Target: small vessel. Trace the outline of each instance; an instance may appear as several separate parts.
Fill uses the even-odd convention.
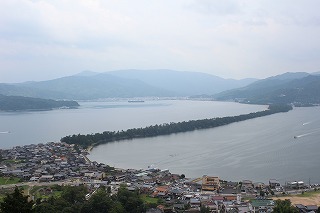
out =
[[[299,137],[295,136],[294,135],[294,139],[297,139]]]
[[[64,106],[60,107],[58,108],[60,109],[70,109],[70,107]]]
[[[139,103],[144,102],[144,100],[128,100],[129,103]]]

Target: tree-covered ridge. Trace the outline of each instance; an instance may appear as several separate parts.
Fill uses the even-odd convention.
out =
[[[75,101],[57,101],[50,99],[33,98],[29,97],[17,96],[9,96],[1,95],[0,93],[0,110],[7,111],[31,110],[49,110],[54,108],[67,107],[77,107],[80,105]]]
[[[320,104],[320,76],[316,75],[310,75],[300,78],[287,78],[283,75],[277,77],[269,78],[255,82],[245,87],[227,91],[217,94],[213,96],[216,100],[236,100],[240,102],[246,103],[259,104],[288,104],[292,103],[296,106],[311,106]]]
[[[268,110],[235,116],[221,117],[213,118],[209,119],[193,120],[174,123],[174,122],[157,125],[154,125],[142,128],[135,128],[126,130],[118,131],[105,131],[102,133],[89,134],[85,135],[77,134],[79,135],[65,136],[60,140],[69,144],[75,144],[80,145],[84,147],[95,146],[105,143],[129,139],[151,137],[163,135],[167,135],[175,133],[186,132],[195,130],[202,129],[212,128],[229,124],[236,122],[242,121],[255,118],[282,112],[287,112],[293,108],[289,105],[270,105]]]

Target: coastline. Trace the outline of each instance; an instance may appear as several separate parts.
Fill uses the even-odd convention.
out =
[[[91,152],[94,147],[94,145],[89,145],[91,146],[87,147],[86,151],[89,152]]]
[[[266,182],[256,182],[257,180],[240,179],[230,176],[222,178],[218,176],[214,176],[203,173],[198,173],[198,178],[191,178],[183,173],[173,173],[166,169],[161,169],[151,166],[145,169],[116,168],[98,161],[91,161],[87,156],[86,149],[81,148],[61,142],[50,142],[46,144],[39,144],[27,145],[22,147],[18,146],[8,150],[1,150],[1,155],[9,162],[11,162],[11,166],[6,167],[4,172],[6,175],[18,177],[22,180],[19,185],[30,185],[39,184],[43,185],[50,184],[62,184],[73,185],[75,180],[84,184],[89,183],[104,184],[118,186],[122,183],[127,183],[129,187],[134,185],[141,188],[146,184],[152,188],[151,192],[157,197],[157,192],[153,191],[164,186],[171,190],[175,190],[178,183],[182,191],[190,196],[201,193],[205,196],[212,196],[214,197],[218,195],[231,196],[235,199],[239,196],[245,198],[253,198],[258,199],[259,195],[264,196],[269,199],[292,199],[292,203],[297,204],[306,204],[318,205],[320,200],[320,191],[319,184],[309,184],[302,181],[296,182],[288,182],[281,184],[277,179],[270,179]],[[45,167],[40,163],[31,166],[30,168],[38,168],[33,173],[26,177],[24,170],[15,170],[15,165],[20,165],[24,159],[30,161],[35,159],[53,162],[48,167],[59,167],[67,173],[63,174],[55,172],[38,176],[36,171]],[[206,181],[213,179],[216,181],[216,188],[208,188]],[[4,187],[15,187],[17,184],[9,184]],[[54,151],[53,155],[46,155],[49,150]],[[17,161],[11,161],[18,155]],[[190,187],[194,187],[192,191],[190,195]],[[24,169],[29,171],[29,167]],[[35,150],[41,150],[37,153]]]

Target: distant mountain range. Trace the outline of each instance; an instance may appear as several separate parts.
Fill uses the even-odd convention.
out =
[[[118,71],[112,71],[107,73],[119,77],[129,79],[134,79],[139,80],[153,86],[167,90],[172,92],[172,94],[179,96],[188,96],[206,94],[214,94],[223,91],[244,86],[249,84],[257,80],[252,78],[245,79],[239,80],[229,79],[225,79],[217,76],[204,73],[194,72],[188,72],[168,70],[122,70]]]
[[[293,103],[298,106],[305,106],[317,104],[320,104],[320,76],[318,73],[314,73],[311,75],[308,73],[301,72],[297,73],[287,73],[257,81],[244,87],[236,89],[225,91],[212,96],[217,100],[234,100],[245,103],[264,104],[276,103],[280,104],[287,103]]]
[[[205,94],[210,95],[226,90],[244,86],[257,80],[255,79],[246,79],[242,80],[224,79],[213,75],[195,72],[184,72],[169,70],[123,70],[119,71],[115,71],[102,73],[98,73],[87,71],[74,75],[46,81],[34,82],[28,82],[16,84],[0,84],[0,94],[42,98],[78,100],[88,100],[108,98],[119,98],[148,97],[152,96],[161,97],[189,96]]]
[[[262,80],[252,79],[235,80],[233,79],[225,79],[209,74],[194,72],[187,72],[168,70],[121,70],[101,73],[85,71],[75,75],[46,81],[34,82],[29,82],[14,84],[0,84],[0,94],[8,96],[20,96],[61,100],[90,100],[110,98],[158,97],[206,97],[224,101],[227,100],[237,101],[245,103],[263,104],[276,103],[294,103],[297,105],[311,105],[320,103],[320,77],[319,73],[310,74],[305,72],[287,73],[267,78]]]

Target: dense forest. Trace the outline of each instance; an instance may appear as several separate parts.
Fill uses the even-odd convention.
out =
[[[194,120],[180,122],[174,123],[174,122],[157,125],[150,126],[143,128],[137,128],[129,129],[125,131],[124,130],[115,132],[116,131],[105,131],[101,133],[82,135],[81,134],[63,137],[60,141],[70,144],[76,144],[86,148],[90,146],[96,146],[100,144],[116,141],[124,140],[129,139],[151,137],[176,133],[186,132],[195,130],[202,129],[212,128],[229,124],[236,122],[242,121],[255,118],[269,115],[281,112],[287,112],[293,108],[289,105],[270,105],[268,110],[250,113],[236,116],[220,117],[208,119]]]
[[[80,105],[75,101],[59,101],[48,99],[35,98],[18,96],[9,96],[1,95],[0,93],[0,110],[7,111],[11,111],[32,110],[48,110],[56,108],[65,107],[70,108],[77,107]]]

